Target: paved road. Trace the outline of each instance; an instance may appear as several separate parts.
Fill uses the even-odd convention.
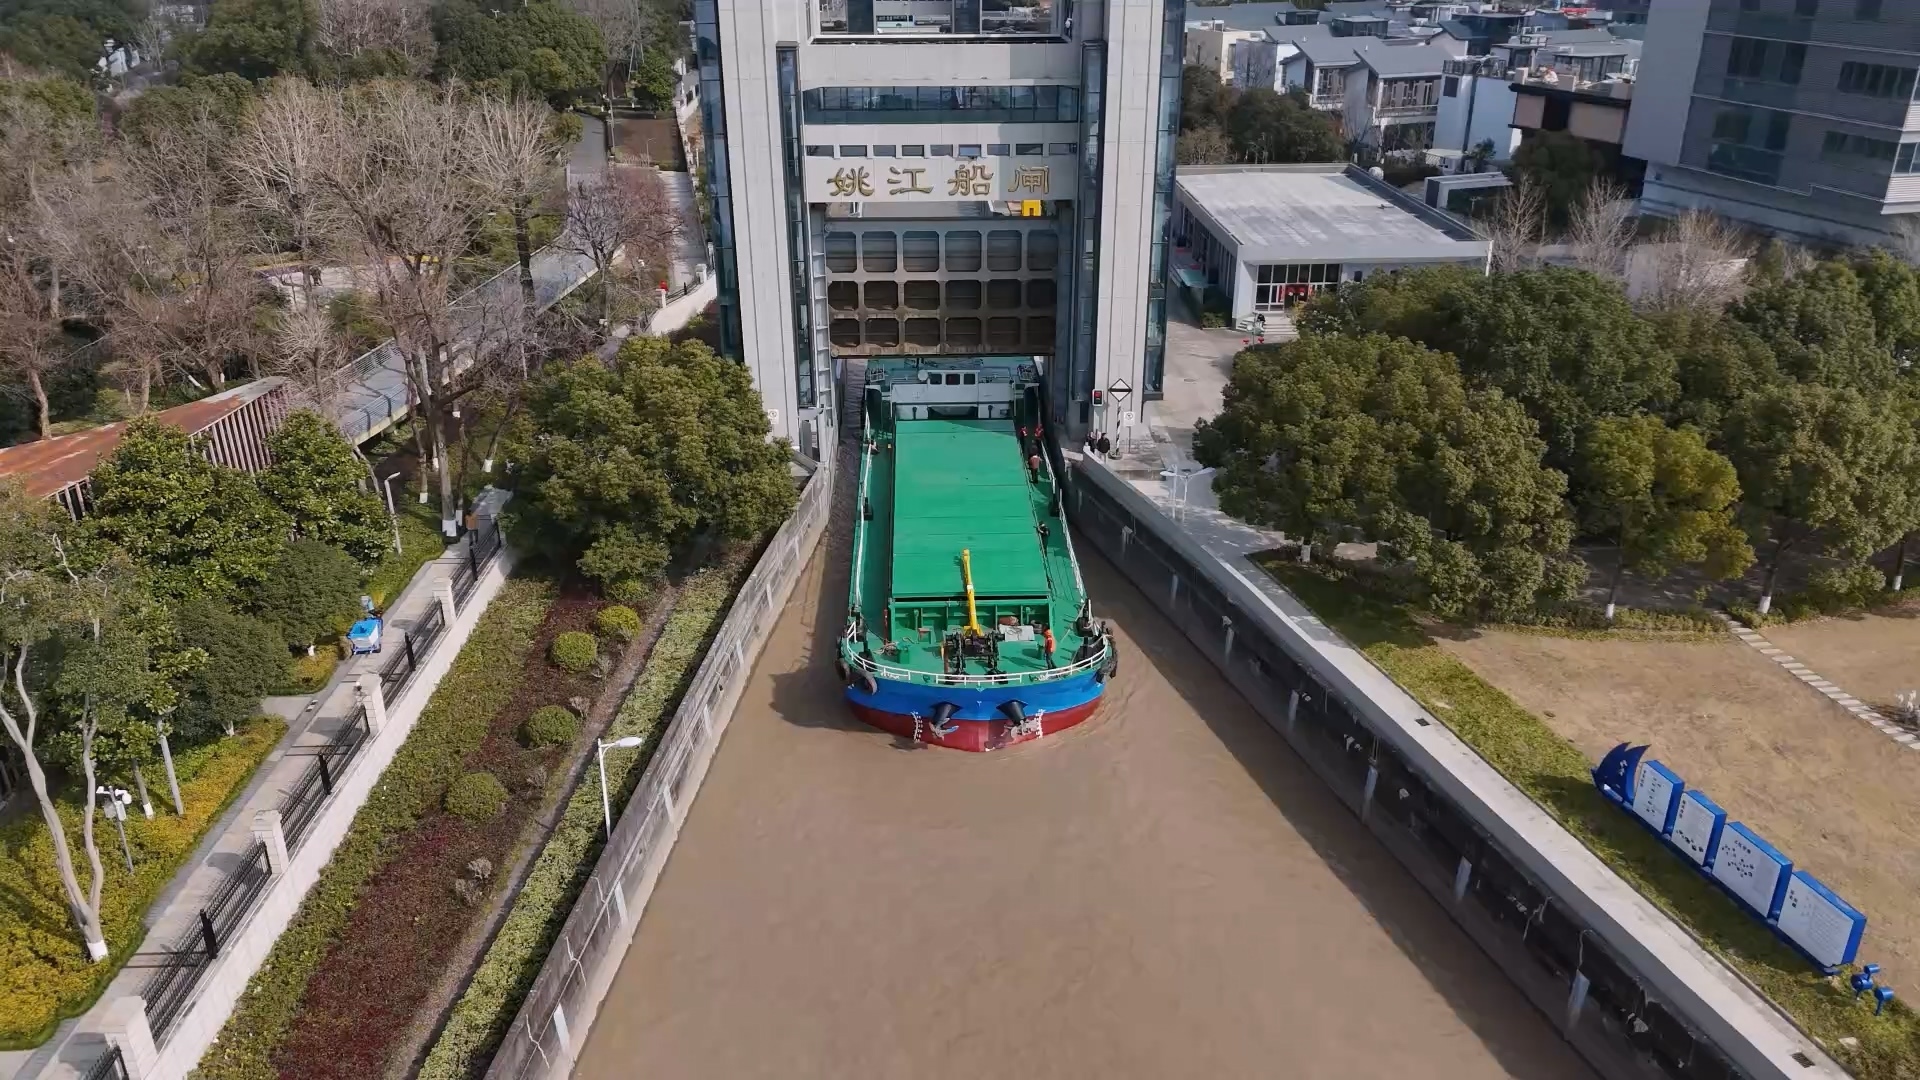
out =
[[[850,723],[827,657],[845,603],[846,506],[760,661],[586,1045],[575,1075],[583,1080],[629,1077],[639,1061],[658,1077],[1114,1077],[1470,1077],[1591,1078],[1554,1030],[1176,631],[1110,565],[1093,555],[1084,569],[1100,615],[1115,620],[1122,646],[1122,673],[1093,721],[1055,739],[990,755],[899,749],[891,738]]]

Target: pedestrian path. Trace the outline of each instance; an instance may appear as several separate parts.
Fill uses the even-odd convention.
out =
[[[280,808],[286,795],[308,768],[315,754],[341,731],[355,711],[359,676],[378,673],[392,652],[343,660],[326,686],[294,708],[295,699],[273,698],[268,711],[296,714],[282,740],[260,765],[243,794],[232,803],[148,912],[146,940],[87,1013],[62,1023],[52,1038],[36,1050],[0,1053],[0,1080],[36,1080],[61,1064],[85,1067],[101,1053],[98,1016],[112,1001],[139,994],[151,976],[166,962],[169,946],[199,924],[199,912],[213,892],[248,858],[257,840],[252,828],[255,812]],[[386,645],[398,646],[402,636],[437,604],[440,584],[451,581],[465,554],[464,540],[422,568],[386,613]],[[164,813],[164,800],[155,805]]]
[[[1920,750],[1920,735],[1888,719],[1874,706],[1867,704],[1817,673],[1755,630],[1728,616],[1720,615],[1737,638],[1783,668],[1796,678],[1854,716],[1867,722],[1895,742],[1910,749]]]

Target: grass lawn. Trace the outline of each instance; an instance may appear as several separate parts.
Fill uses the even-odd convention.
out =
[[[1366,655],[1521,790],[1528,794],[1626,880],[1770,997],[1855,1075],[1872,1080],[1909,1080],[1920,1075],[1920,1017],[1898,1000],[1878,1019],[1844,987],[1844,977],[1827,979],[1648,832],[1593,789],[1587,755],[1435,643],[1404,608],[1377,599],[1321,571],[1270,559],[1263,567]]]
[[[146,910],[285,731],[284,721],[262,716],[241,727],[235,736],[182,752],[175,757],[186,815],[176,818],[167,804],[163,774],[156,766],[149,778],[157,816],[149,822],[136,815],[126,826],[137,870],[126,873],[112,824],[96,820],[96,836],[106,874],[102,918],[111,953],[108,962],[90,963],[72,925],[54,862],[54,846],[29,792],[0,829],[0,1049],[22,1049],[44,1043],[61,1019],[84,1012],[142,942]],[[82,806],[62,800],[61,810],[83,889],[89,880],[80,845]]]

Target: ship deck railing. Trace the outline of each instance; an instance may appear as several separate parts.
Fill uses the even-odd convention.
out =
[[[1059,668],[1048,668],[1043,671],[976,675],[968,674],[956,675],[944,672],[934,672],[886,664],[860,650],[849,648],[842,649],[851,663],[879,678],[937,686],[1002,686],[1026,682],[1059,680],[1086,673],[1103,665],[1108,658],[1110,646],[1104,644],[1098,652]],[[850,630],[843,638],[843,643],[851,647],[858,639]]]

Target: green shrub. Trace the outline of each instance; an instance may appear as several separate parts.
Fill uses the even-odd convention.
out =
[[[631,642],[639,635],[642,625],[639,616],[633,608],[618,604],[607,606],[596,613],[594,622],[596,630],[604,635],[612,637],[624,642]]]
[[[597,657],[597,642],[591,634],[583,631],[570,631],[556,635],[550,647],[549,655],[552,662],[564,671],[574,674],[584,673],[591,668]]]
[[[550,588],[540,582],[512,579],[491,602],[385,773],[380,777],[339,847],[248,987],[196,1073],[200,1080],[270,1080],[280,1074],[270,1058],[292,1025],[309,980],[348,921],[360,892],[399,847],[393,840],[416,827],[421,817],[439,803],[446,786],[459,774],[462,760],[484,741],[494,716],[509,703],[553,595]]]
[[[1807,602],[1822,614],[1833,614],[1871,606],[1884,599],[1886,580],[1883,574],[1873,566],[1861,564],[1852,566],[1824,568],[1811,575],[1808,587],[1803,594]]]
[[[491,773],[480,771],[465,774],[449,785],[444,800],[445,809],[450,813],[474,823],[486,821],[499,814],[504,808],[508,799],[508,793],[503,783]]]
[[[147,774],[156,802],[156,817],[149,821],[134,814],[125,827],[137,870],[126,874],[115,841],[102,836],[104,882],[101,917],[111,959],[104,963],[91,962],[71,926],[55,865],[53,842],[35,805],[0,824],[0,1050],[24,1050],[44,1043],[62,1018],[80,1015],[88,1008],[137,949],[146,931],[144,919],[149,907],[196,848],[208,827],[217,821],[285,731],[284,721],[260,716],[240,725],[235,737],[176,752],[175,761],[185,816],[174,816],[157,766]],[[73,856],[79,857],[83,806],[61,796],[57,800]]]
[[[1228,323],[1228,316],[1223,313],[1209,310],[1202,313],[1201,318],[1201,324],[1203,328],[1224,328]]]
[[[287,544],[253,594],[252,607],[261,620],[275,626],[287,643],[300,647],[338,637],[357,616],[362,577],[359,565],[344,551],[316,540],[304,539]]]
[[[521,729],[522,738],[526,745],[533,748],[570,744],[579,732],[579,720],[571,710],[565,707],[549,705],[538,708],[524,722]]]
[[[182,739],[192,742],[211,740],[259,712],[261,697],[280,689],[289,678],[290,656],[277,628],[263,620],[235,613],[207,600],[184,604],[177,613],[177,627],[181,642],[207,651],[207,660],[184,681],[174,724]]]
[[[616,581],[606,589],[607,596],[618,604],[636,608],[645,606],[652,600],[655,591],[651,584],[641,578],[627,577]]]
[[[531,985],[604,844],[601,804],[597,786],[588,782],[576,788],[550,838],[539,853],[484,959],[453,1011],[418,1075],[421,1080],[466,1080],[481,1073]],[[752,558],[741,557],[691,580],[682,591],[642,672],[609,728],[608,737],[640,736],[648,740],[637,753],[609,755],[605,767],[617,815],[651,756],[686,686],[731,604],[735,589],[753,565]]]

